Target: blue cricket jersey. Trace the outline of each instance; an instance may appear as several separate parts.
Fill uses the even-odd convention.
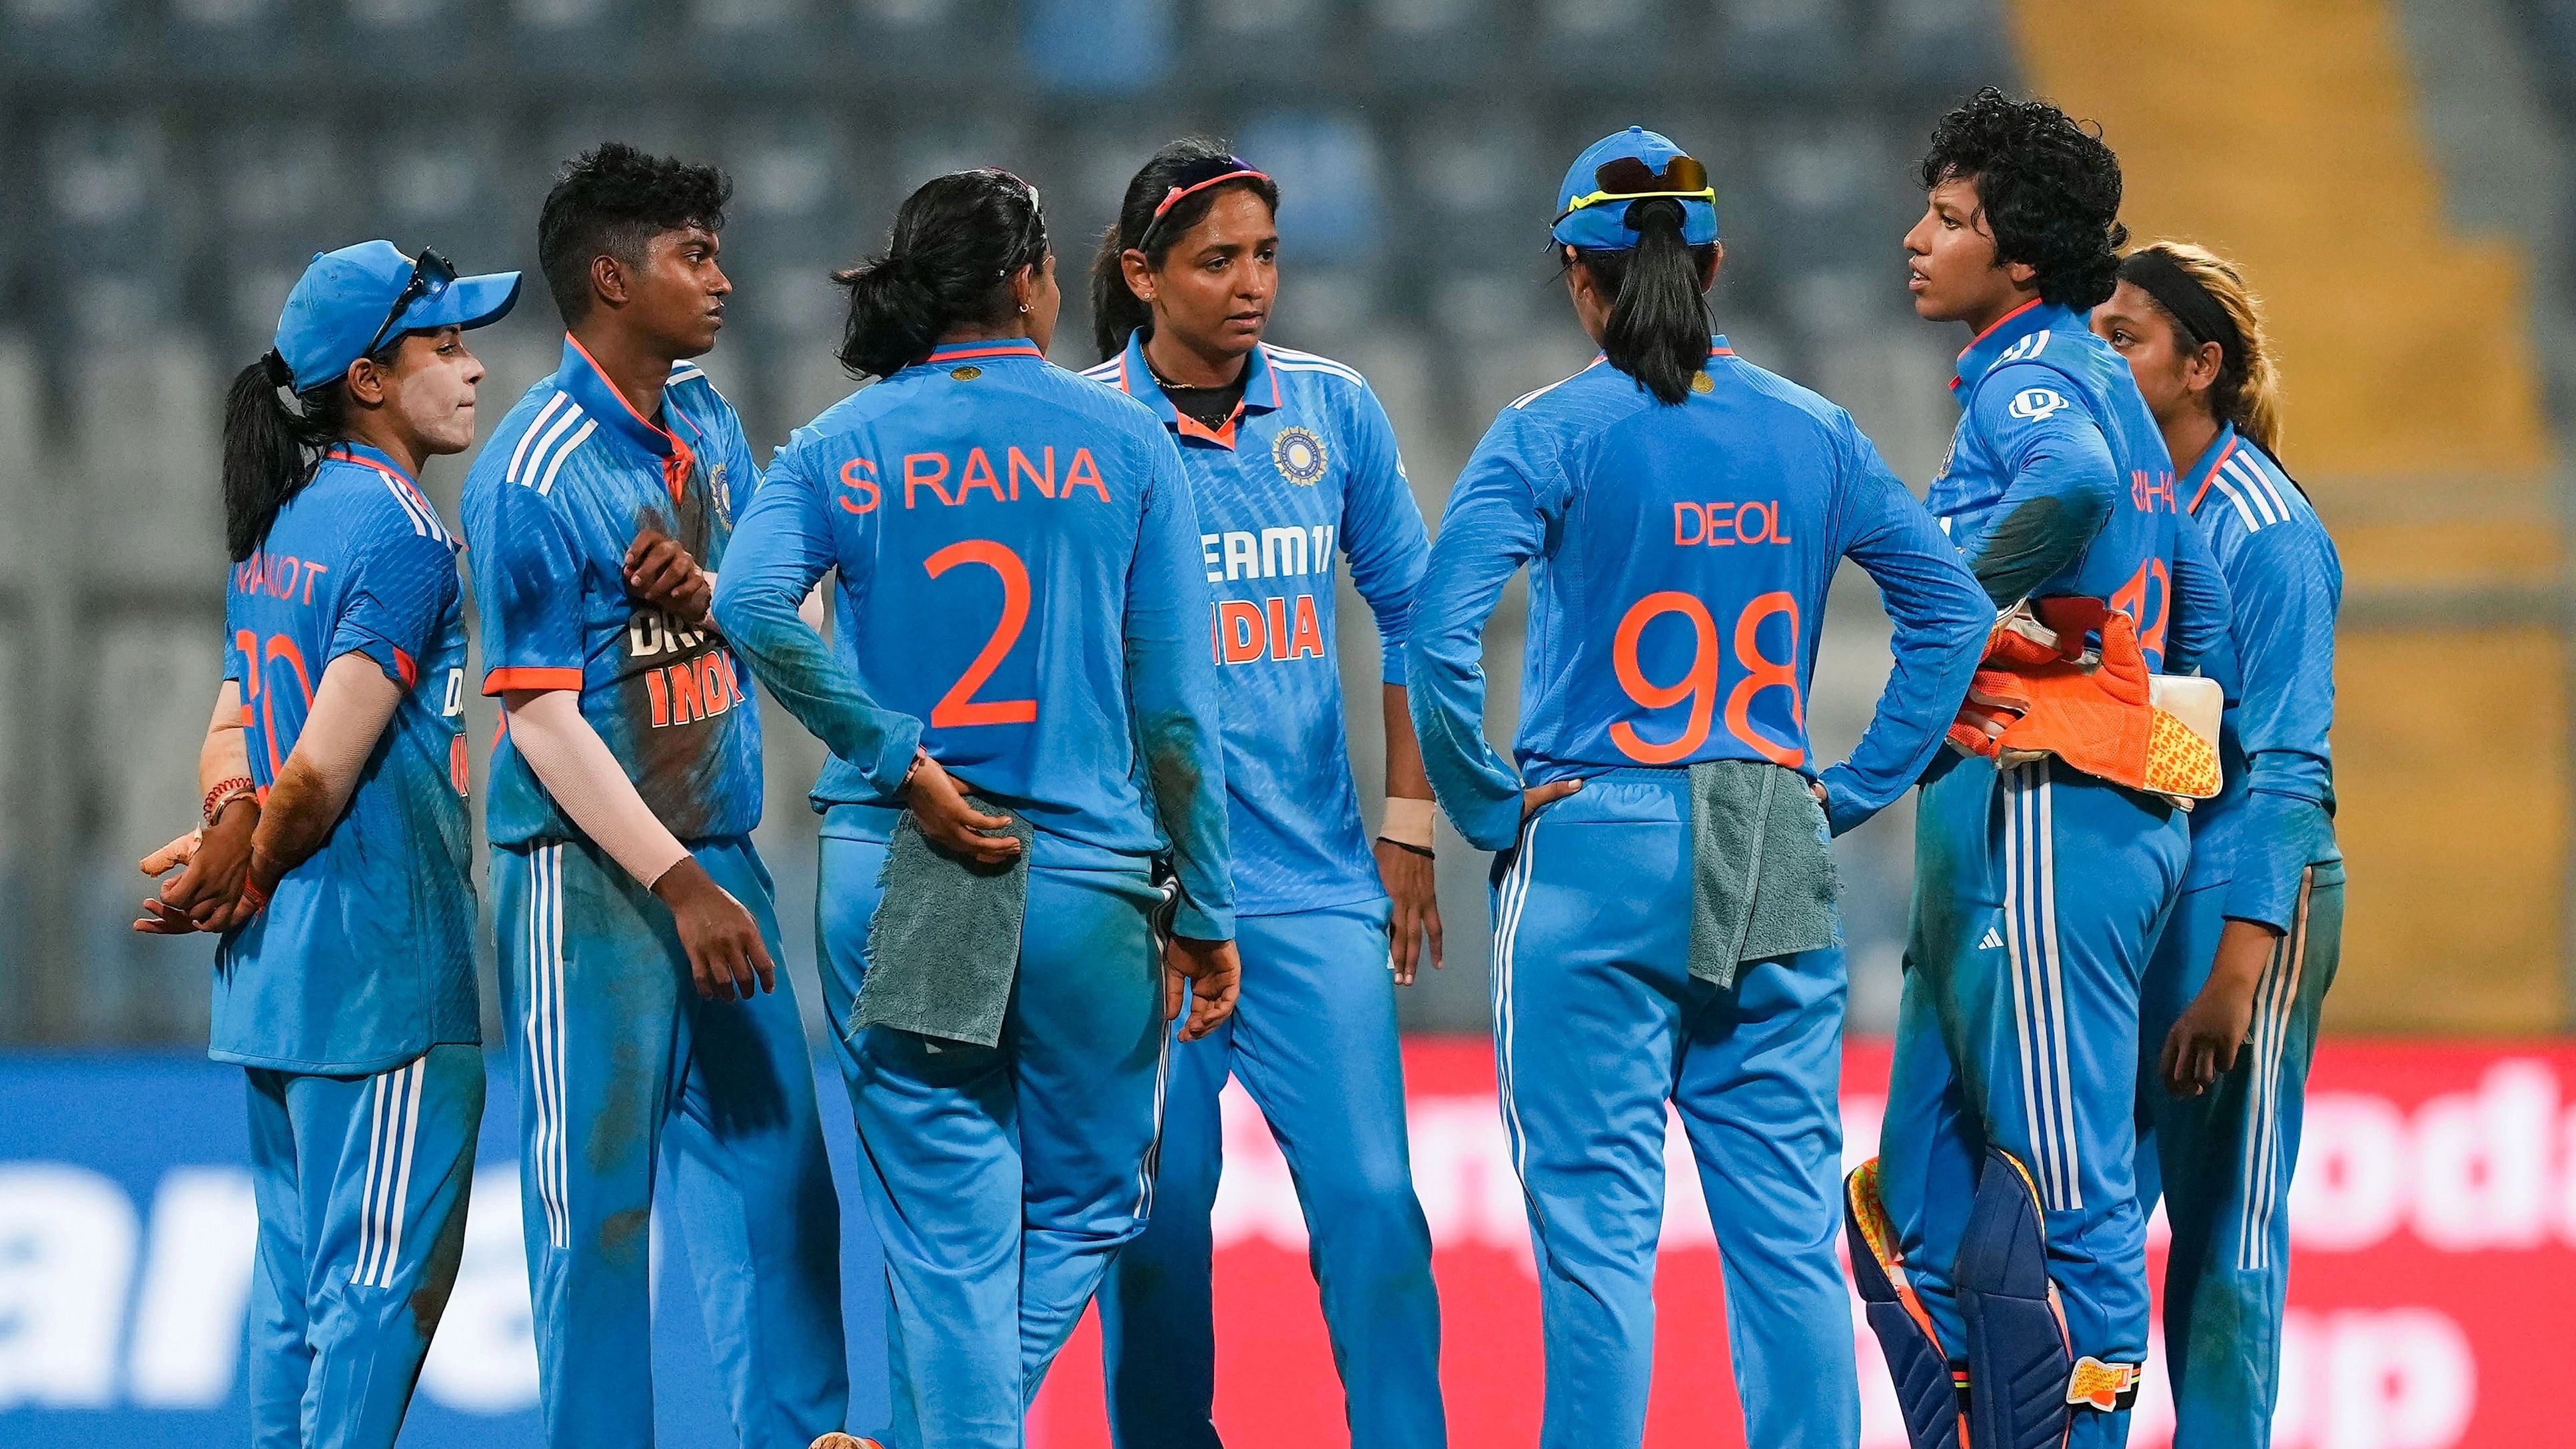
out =
[[[463,722],[465,639],[454,541],[412,479],[382,451],[346,443],[327,453],[312,482],[282,507],[259,551],[232,568],[226,596],[226,678],[240,683],[251,774],[263,797],[294,747],[328,664],[346,654],[365,654],[405,691],[341,815],[319,850],[280,879],[267,908],[223,941],[214,977],[210,1055],[217,1060],[297,1072],[360,1075],[386,1070],[441,1044],[480,1041],[472,956],[476,911],[470,874]]]
[[[1994,324],[1963,350],[1952,385],[1963,410],[1951,447],[1925,500],[2001,608],[2024,598],[2079,596],[2099,599],[2131,616],[2150,669],[2185,671],[2222,637],[2227,623],[2224,587],[2197,533],[2183,525],[2171,459],[2124,358],[2088,330],[2085,317],[2066,308],[2033,301]]]
[[[1409,650],[1411,704],[1436,795],[1471,843],[1499,851],[1517,838],[1523,786],[1637,766],[1676,768],[1707,759],[1768,760],[1824,782],[1835,829],[1855,826],[1910,786],[1939,746],[1976,665],[1993,612],[1957,553],[1842,408],[1734,356],[1723,338],[1684,402],[1668,407],[1606,361],[1507,406],[1474,453],[1451,495],[1412,616]],[[1895,626],[1893,672],[1852,759],[1819,772],[1811,759],[1804,715],[1830,579],[1847,556],[1876,578]],[[1515,774],[1485,743],[1481,633],[1506,580],[1526,561],[1532,577]]]
[[[1237,911],[1283,913],[1384,898],[1383,886],[1367,841],[1351,770],[1335,638],[1335,554],[1348,555],[1353,583],[1370,607],[1380,635],[1383,683],[1402,685],[1406,621],[1429,547],[1386,413],[1361,374],[1331,359],[1264,344],[1247,356],[1242,402],[1220,430],[1177,412],[1147,369],[1140,331],[1121,354],[1084,373],[1144,402],[1176,436],[1199,521],[1199,560],[1215,599],[1209,647],[1219,667]]]
[[[622,573],[627,550],[646,527],[672,535],[706,570],[722,569],[738,503],[748,500],[758,478],[738,417],[695,363],[674,365],[655,421],[638,416],[575,339],[567,338],[559,370],[530,389],[497,428],[468,475],[462,504],[482,633],[483,691],[578,689],[581,709],[660,821],[683,843],[748,834],[759,821],[763,797],[758,716],[732,654],[712,630],[689,627],[628,594]],[[506,736],[495,742],[486,830],[493,845],[509,846],[578,836]]]
[[[1231,939],[1233,910],[1216,674],[1203,634],[1208,604],[1188,483],[1171,441],[1147,409],[1047,362],[1035,344],[1023,339],[953,344],[836,404],[790,438],[749,507],[716,595],[717,620],[774,694],[833,750],[812,795],[830,833],[883,842],[897,817],[892,803],[918,745],[979,792],[1021,813],[1034,827],[1033,866],[1129,869],[1168,850],[1181,887],[1179,933],[1201,939]],[[838,570],[833,638],[828,648],[795,611],[824,573]]]
[[[2227,634],[2203,667],[2223,685],[2227,700],[2221,735],[2222,791],[2192,812],[2193,853],[2186,889],[2230,883],[2223,914],[2289,930],[2304,867],[2340,858],[2331,821],[2335,802],[2329,741],[2334,701],[2334,629],[2343,575],[2333,542],[2308,501],[2268,452],[2226,425],[2184,477],[2181,493],[2227,584],[2232,609]]]

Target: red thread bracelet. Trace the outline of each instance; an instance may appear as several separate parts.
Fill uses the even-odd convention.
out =
[[[215,824],[222,809],[235,799],[256,796],[255,780],[248,776],[236,776],[220,781],[208,791],[201,805],[201,820],[207,827]]]

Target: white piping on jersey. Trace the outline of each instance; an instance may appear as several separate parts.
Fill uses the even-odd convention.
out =
[[[406,1215],[409,1176],[416,1152],[418,1109],[426,1063],[425,1055],[404,1066],[372,1078],[367,1168],[362,1186],[359,1256],[351,1280],[353,1286],[391,1288]]]
[[[575,431],[566,443],[556,450],[542,478],[535,486],[541,496],[549,495],[554,482],[566,462],[597,428],[597,421],[584,418],[579,429]]]
[[[2036,358],[2045,348],[2051,335],[2049,331],[2043,329],[2024,337],[2009,346],[1997,355],[1993,367],[1999,368],[2006,364]]]
[[[1498,894],[1491,975],[1496,1025],[1495,1038],[1499,1092],[1515,1173],[1530,1204],[1536,1205],[1526,1180],[1526,1134],[1518,1108],[1514,1064],[1516,1025],[1514,993],[1517,942],[1534,865],[1537,815],[1523,825],[1518,854]]]
[[[561,889],[561,844],[537,848],[529,856],[527,955],[528,1008],[523,1033],[528,1044],[536,1121],[528,1153],[551,1244],[559,1250],[571,1246],[565,1167],[566,1145]]]
[[[560,409],[572,405],[568,393],[559,392],[548,400],[523,433],[512,453],[505,475],[508,481],[517,481],[520,475],[521,466],[533,444],[545,430],[550,418]]]
[[[2236,483],[2232,482],[2223,470],[2213,475],[2211,482],[2235,509],[2248,532],[2257,531],[2271,519],[2266,509],[2258,516],[2258,508],[2249,502],[2246,495]]]
[[[564,459],[595,430],[596,424],[578,404],[559,394],[567,403],[557,418],[528,452],[524,468],[515,465],[507,476],[509,480],[533,486],[542,494],[548,493]]]
[[[2251,1105],[2240,1174],[2242,1186],[2237,1263],[2239,1271],[2268,1271],[2272,1265],[2272,1227],[2285,1167],[2280,1160],[2280,1107],[2283,1059],[2297,1013],[2308,934],[2309,908],[2314,872],[2312,867],[2303,872],[2291,930],[2274,948],[2258,993],[2253,1031],[2253,1059],[2248,1086]]]
[[[2259,508],[2267,502],[2274,521],[2286,521],[2291,515],[2291,510],[2263,470],[2249,457],[2232,452],[2221,464],[2221,470],[2241,484],[2255,497]]]
[[[428,536],[430,531],[419,512],[405,495],[404,491],[396,480],[389,476],[380,475],[381,479],[411,524],[417,536]]]
[[[1138,1194],[1134,1215],[1140,1222],[1150,1218],[1159,1173],[1168,1086],[1169,1067],[1174,1028],[1167,1024],[1160,1031],[1153,1103],[1154,1131],[1138,1172]],[[1169,946],[1171,934],[1165,927],[1168,909],[1178,901],[1179,882],[1169,879],[1161,886],[1162,906],[1154,913],[1149,931],[1156,960],[1162,959]]]
[[[431,538],[441,543],[451,543],[450,537],[427,500],[396,474],[379,468],[375,469],[411,522],[416,535]]]
[[[1512,410],[1524,409],[1531,403],[1548,393],[1578,378],[1601,364],[1607,358],[1598,358],[1577,373],[1523,395],[1508,405]]]
[[[701,379],[706,376],[703,370],[692,362],[675,363],[671,372],[666,381],[666,385]]]
[[[2008,804],[2005,833],[2005,936],[2012,979],[2012,1001],[2032,1169],[2044,1207],[2052,1211],[2082,1207],[2079,1159],[2070,1085],[2063,976],[2054,907],[2053,808],[2049,761],[2043,759],[2003,771]]]
[[[1263,343],[1273,369],[1282,371],[1326,374],[1340,378],[1356,386],[1366,387],[1365,379],[1354,369],[1333,359]]]
[[[1114,384],[1119,376],[1123,359],[1119,357],[1112,357],[1090,368],[1082,370],[1081,375],[1092,380]]]

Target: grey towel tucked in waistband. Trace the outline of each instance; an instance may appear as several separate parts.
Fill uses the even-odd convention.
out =
[[[1798,772],[1761,761],[1715,760],[1689,766],[1693,885],[1688,960],[1690,975],[1731,989],[1740,964],[1829,946],[1839,939],[1836,903],[1838,884],[1824,813]]]
[[[1016,978],[1026,906],[1032,827],[1020,814],[970,793],[966,802],[979,813],[1011,816],[1005,833],[1019,840],[1022,849],[1006,864],[988,866],[950,853],[927,840],[909,808],[898,817],[879,880],[881,897],[871,920],[863,983],[847,1028],[853,1034],[874,1024],[987,1047],[997,1045]]]

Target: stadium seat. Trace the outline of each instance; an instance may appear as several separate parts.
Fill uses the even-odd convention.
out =
[[[850,51],[866,77],[893,83],[926,86],[949,82],[989,68],[989,57],[1012,44],[1017,32],[1018,7],[1003,0],[848,0],[845,11],[852,27]]]
[[[1264,91],[1293,92],[1303,89],[1326,73],[1345,38],[1338,23],[1337,7],[1322,0],[1205,0],[1185,15],[1184,49],[1186,74],[1204,81]]]
[[[638,25],[641,0],[507,0],[509,57],[521,68],[535,74],[619,75],[633,70],[642,55],[645,27]]]
[[[1748,90],[1819,89],[1844,82],[1855,70],[1854,49],[1839,0],[1721,0],[1717,8],[1715,46],[1719,70],[1733,86]]]
[[[760,85],[803,79],[817,72],[828,54],[816,41],[821,29],[808,0],[690,0],[685,9],[685,32],[694,63],[713,73],[741,83]]]
[[[1651,84],[1661,80],[1686,51],[1669,43],[1671,22],[1658,0],[1546,0],[1537,7],[1539,27],[1534,39],[1535,57],[1545,71],[1570,80],[1597,83],[1610,80],[1626,85]]]
[[[171,0],[162,16],[160,43],[167,64],[179,73],[223,77],[236,80],[281,77],[294,71],[304,59],[304,34],[287,0]]]
[[[1487,72],[1504,54],[1503,31],[1490,0],[1367,0],[1366,65],[1378,74],[1403,74],[1410,85],[1457,86]]]
[[[1886,0],[1871,47],[1877,67],[1946,98],[2008,76],[2012,65],[2007,39],[2006,19],[1996,0]]]
[[[450,77],[479,70],[489,65],[473,34],[474,0],[339,0],[331,64],[375,76],[420,80]]]
[[[0,66],[25,76],[76,77],[90,79],[115,74],[137,58],[137,41],[142,32],[129,6],[110,0],[49,0],[49,4],[0,6]]]

